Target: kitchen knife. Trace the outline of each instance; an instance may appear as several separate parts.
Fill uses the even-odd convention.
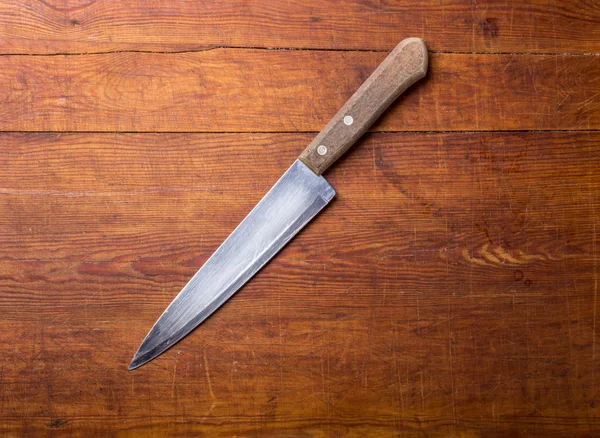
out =
[[[207,318],[239,289],[261,268],[334,197],[335,191],[321,175],[326,170],[361,137],[398,96],[411,85],[425,76],[428,64],[428,53],[424,42],[418,38],[409,38],[400,42],[300,155],[272,188],[206,262],[175,298],[157,321],[141,344],[129,366],[130,370],[138,367],[155,358],[184,337]]]

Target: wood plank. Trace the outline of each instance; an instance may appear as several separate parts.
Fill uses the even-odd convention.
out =
[[[219,49],[200,53],[171,54],[122,53],[99,55],[35,57],[31,56],[0,56],[0,89],[7,93],[0,111],[0,130],[28,131],[251,132],[319,131],[384,58],[386,53],[241,50]],[[600,128],[600,56],[466,55],[441,54],[431,56],[429,76],[410,90],[373,129],[377,131],[497,130],[587,130]]]
[[[563,0],[559,2],[546,0],[468,2],[457,0],[361,1],[345,2],[314,0],[275,1],[253,0],[178,2],[176,7],[168,0],[153,1],[131,0],[120,2],[101,1],[83,2],[1,2],[0,7],[0,53],[82,53],[125,50],[164,51],[196,50],[214,46],[380,50],[389,51],[404,37],[417,36],[426,40],[432,50],[474,52],[596,53],[600,51],[600,12],[595,2],[587,0]]]
[[[113,433],[173,436],[194,432],[215,436],[250,435],[392,435],[426,433],[433,436],[526,434],[533,436],[576,434],[593,436],[599,432],[597,331],[598,223],[600,208],[600,132],[499,133],[379,133],[371,134],[325,176],[339,193],[334,202],[218,313],[170,352],[133,373],[125,367],[143,335],[182,285],[312,138],[312,134],[74,134],[0,133],[0,305],[0,343],[3,347],[0,433],[27,435],[62,432],[87,437]]]

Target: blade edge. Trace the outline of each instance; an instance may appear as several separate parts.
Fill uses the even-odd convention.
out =
[[[335,191],[322,176],[317,176],[301,161],[297,160],[244,219],[190,280],[158,319],[139,347],[129,366],[130,370],[138,367],[150,361],[165,351],[185,337],[219,308],[262,268],[303,228],[335,197]],[[264,202],[270,202],[270,197],[278,195],[273,195],[285,181],[286,177],[293,178],[297,172],[311,179],[312,185],[320,190],[293,221],[288,224],[276,235],[260,254],[255,255],[253,262],[227,283],[227,287],[218,293],[214,294],[213,299],[177,330],[170,333],[160,342],[156,343],[154,338],[160,339],[162,334],[161,321],[170,318],[169,312],[183,299],[190,290],[193,292],[195,280],[203,275],[203,271],[219,253],[245,224],[249,220],[258,212]],[[273,201],[278,203],[278,198]]]

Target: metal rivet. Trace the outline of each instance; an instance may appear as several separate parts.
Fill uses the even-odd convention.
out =
[[[319,145],[317,149],[317,153],[322,156],[326,154],[327,152],[327,147],[323,145]]]
[[[346,115],[343,120],[346,125],[352,125],[353,121],[354,121],[352,116]]]

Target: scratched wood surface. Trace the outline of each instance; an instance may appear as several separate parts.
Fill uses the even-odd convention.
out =
[[[269,51],[261,50],[217,49],[195,53],[176,54],[116,53],[81,56],[7,56],[0,58],[0,90],[10,90],[0,107],[0,116],[5,130],[34,131],[266,132],[319,131],[388,54],[381,52]],[[429,77],[398,102],[373,129],[381,131],[480,130],[587,130],[600,128],[600,56],[509,54],[431,54]]]
[[[427,41],[430,49],[436,51],[487,52],[583,53],[597,52],[600,48],[599,9],[595,0],[520,0],[490,0],[483,2],[456,0],[377,0],[357,1],[317,0],[287,0],[178,1],[175,5],[171,0],[131,0],[116,2],[89,0],[63,0],[32,2],[1,2],[0,9],[4,29],[0,49],[6,53],[84,53],[122,50],[171,51],[199,50],[214,47],[243,47],[366,50],[390,50],[403,38],[418,35]]]
[[[600,188],[600,9],[595,1],[350,1],[120,2],[115,1],[0,2],[0,436],[316,436],[596,436],[600,434],[598,288]],[[390,109],[364,140],[325,174],[338,193],[332,204],[214,316],[165,355],[131,373],[125,369],[142,338],[173,297],[395,44],[407,35],[423,37],[432,51],[430,75]]]

